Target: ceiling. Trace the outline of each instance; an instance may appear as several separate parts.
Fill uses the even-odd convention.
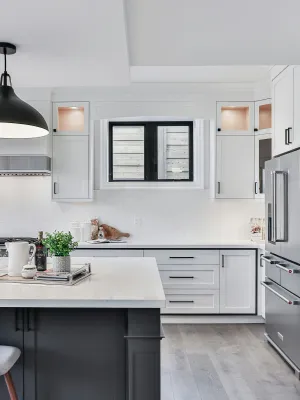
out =
[[[18,49],[17,54],[9,57],[8,68],[15,86],[44,87],[87,86],[117,86],[128,85],[132,82],[253,82],[266,78],[270,64],[300,64],[300,30],[297,25],[300,12],[300,0],[252,0],[247,2],[239,0],[59,0],[44,1],[38,0],[10,0],[1,3],[1,14],[5,16],[0,23],[0,40],[15,43]],[[1,59],[0,66],[4,67]]]

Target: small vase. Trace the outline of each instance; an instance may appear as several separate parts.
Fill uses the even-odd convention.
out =
[[[52,256],[52,266],[53,272],[59,273],[60,272],[71,272],[71,265],[70,256]]]

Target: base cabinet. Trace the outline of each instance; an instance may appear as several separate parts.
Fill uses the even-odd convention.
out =
[[[24,385],[23,372],[24,368],[23,339],[23,309],[7,308],[0,308],[0,345],[7,345],[16,347],[20,349],[22,353],[19,359],[12,369],[11,373],[15,386],[18,397],[21,400],[24,398]],[[9,400],[9,397],[5,381],[3,376],[0,376],[0,400]]]
[[[159,309],[140,309],[34,308],[22,309],[0,308],[0,344],[17,346],[23,354],[11,371],[19,400],[80,400],[84,399],[93,400],[103,399],[110,400],[160,400],[160,350],[161,330]],[[0,376],[0,400],[10,400],[5,384],[4,378]],[[145,393],[145,386],[150,388]]]
[[[220,313],[231,314],[254,314],[256,311],[256,250],[222,250],[220,253],[221,257],[220,274]]]

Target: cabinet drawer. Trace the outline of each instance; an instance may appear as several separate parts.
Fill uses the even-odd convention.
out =
[[[72,257],[143,257],[143,250],[132,250],[128,249],[124,250],[106,249],[77,249],[79,250],[74,250],[71,254]]]
[[[179,270],[160,270],[160,274],[161,278],[164,288],[182,288],[191,289],[195,288],[204,289],[219,289],[219,266],[211,265],[206,266],[197,266],[199,270],[190,270],[187,268]]]
[[[177,294],[173,294],[166,290],[166,308],[161,311],[165,314],[171,313],[186,314],[214,314],[219,313],[219,290],[198,290],[197,293],[183,293]]]
[[[163,265],[172,264],[203,264],[207,265],[215,264],[219,264],[219,250],[144,250],[144,257],[155,257],[157,261],[157,264]]]

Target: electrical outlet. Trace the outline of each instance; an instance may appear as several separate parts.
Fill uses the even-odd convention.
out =
[[[134,225],[139,226],[143,225],[142,224],[142,218],[140,217],[135,216],[134,219]]]

